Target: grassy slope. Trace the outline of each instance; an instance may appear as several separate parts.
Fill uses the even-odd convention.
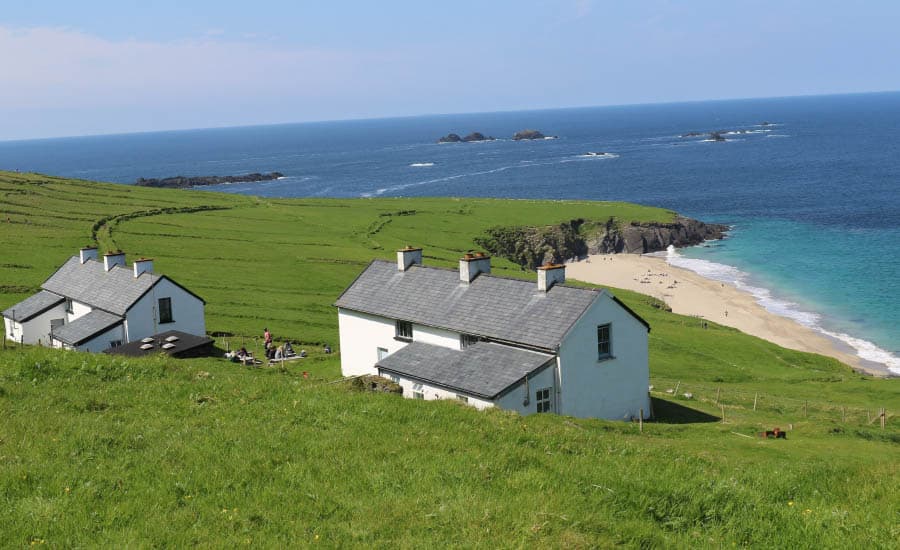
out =
[[[511,546],[542,542],[582,545],[634,544],[693,546],[744,544],[783,546],[889,545],[900,533],[896,453],[900,433],[893,418],[884,432],[866,424],[865,410],[900,408],[897,381],[859,377],[834,360],[786,350],[715,324],[705,331],[689,319],[654,309],[647,298],[620,290],[615,292],[650,322],[652,380],[660,389],[677,383],[701,399],[655,401],[664,423],[651,424],[641,436],[632,425],[546,416],[523,419],[497,411],[482,413],[450,403],[421,403],[379,395],[353,394],[325,382],[338,376],[338,361],[318,354],[310,344],[337,340],[333,300],[372,257],[389,257],[406,242],[423,245],[428,263],[451,266],[481,229],[492,225],[553,223],[574,217],[665,220],[672,213],[628,205],[456,199],[268,200],[219,194],[139,189],[16,174],[0,174],[0,206],[11,221],[0,225],[0,308],[28,295],[58,264],[91,239],[91,227],[101,218],[163,208],[223,207],[229,210],[162,214],[106,224],[99,233],[101,245],[155,258],[157,268],[208,299],[208,329],[257,336],[263,324],[310,347],[312,359],[286,372],[243,370],[217,360],[119,362],[103,357],[35,350],[0,352],[0,507],[0,534],[17,546],[35,539],[63,545],[114,544],[137,540],[170,543],[263,544],[345,542],[419,545],[451,542]],[[761,441],[732,434],[794,423],[789,441]],[[715,423],[714,388],[721,388],[720,403],[727,405],[728,424]],[[494,271],[517,275],[518,267],[497,260]],[[757,412],[751,409],[755,394],[762,394]]]

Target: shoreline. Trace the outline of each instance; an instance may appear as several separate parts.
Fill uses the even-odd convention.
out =
[[[634,291],[663,300],[677,314],[697,316],[766,340],[786,348],[833,357],[856,371],[879,377],[897,376],[887,366],[860,358],[851,347],[840,341],[791,319],[766,310],[752,294],[733,285],[704,277],[691,270],[669,264],[664,257],[628,254],[590,255],[585,259],[566,263],[567,278]]]

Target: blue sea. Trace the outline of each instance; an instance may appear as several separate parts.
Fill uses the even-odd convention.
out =
[[[765,307],[835,337],[866,360],[885,365],[900,375],[900,169],[900,93],[745,100],[412,117],[5,142],[0,142],[0,168],[130,184],[138,178],[279,171],[285,178],[263,183],[223,185],[205,189],[273,197],[309,197],[448,196],[620,200],[669,208],[691,217],[733,225],[729,239],[682,251],[671,261],[753,292]],[[450,132],[464,135],[475,130],[501,139],[492,142],[437,144],[436,139]],[[558,138],[516,143],[509,136],[527,127]],[[681,137],[688,132],[722,131],[726,142],[711,141],[708,135]]]

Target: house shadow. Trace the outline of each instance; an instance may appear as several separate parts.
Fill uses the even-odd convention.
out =
[[[655,397],[651,397],[652,405],[654,413],[654,420],[660,423],[673,424],[709,423],[720,422],[720,418],[675,402]]]

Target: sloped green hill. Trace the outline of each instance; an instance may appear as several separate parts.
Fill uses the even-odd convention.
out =
[[[832,359],[788,350],[715,324],[704,330],[695,320],[665,312],[650,298],[623,291],[614,292],[651,323],[651,372],[657,421],[643,425],[542,416],[523,418],[500,411],[479,412],[452,402],[418,402],[381,394],[357,393],[338,383],[339,358],[321,354],[319,343],[336,341],[336,313],[330,304],[367,262],[408,243],[424,246],[428,264],[452,266],[487,226],[555,224],[572,218],[667,221],[673,212],[611,203],[455,199],[275,200],[201,192],[146,189],[0,172],[0,309],[25,297],[80,246],[92,243],[155,259],[155,267],[207,298],[209,330],[232,334],[218,343],[252,342],[265,326],[308,347],[310,358],[284,369],[246,369],[218,359],[123,359],[29,348],[0,350],[0,528],[5,545],[108,546],[442,546],[519,547],[534,544],[581,547],[623,545],[649,547],[893,547],[900,533],[898,381],[862,377]],[[776,426],[789,430],[787,440],[758,440],[754,432]],[[494,263],[496,272],[532,278],[502,259]],[[876,412],[887,407],[886,429],[881,429]]]

